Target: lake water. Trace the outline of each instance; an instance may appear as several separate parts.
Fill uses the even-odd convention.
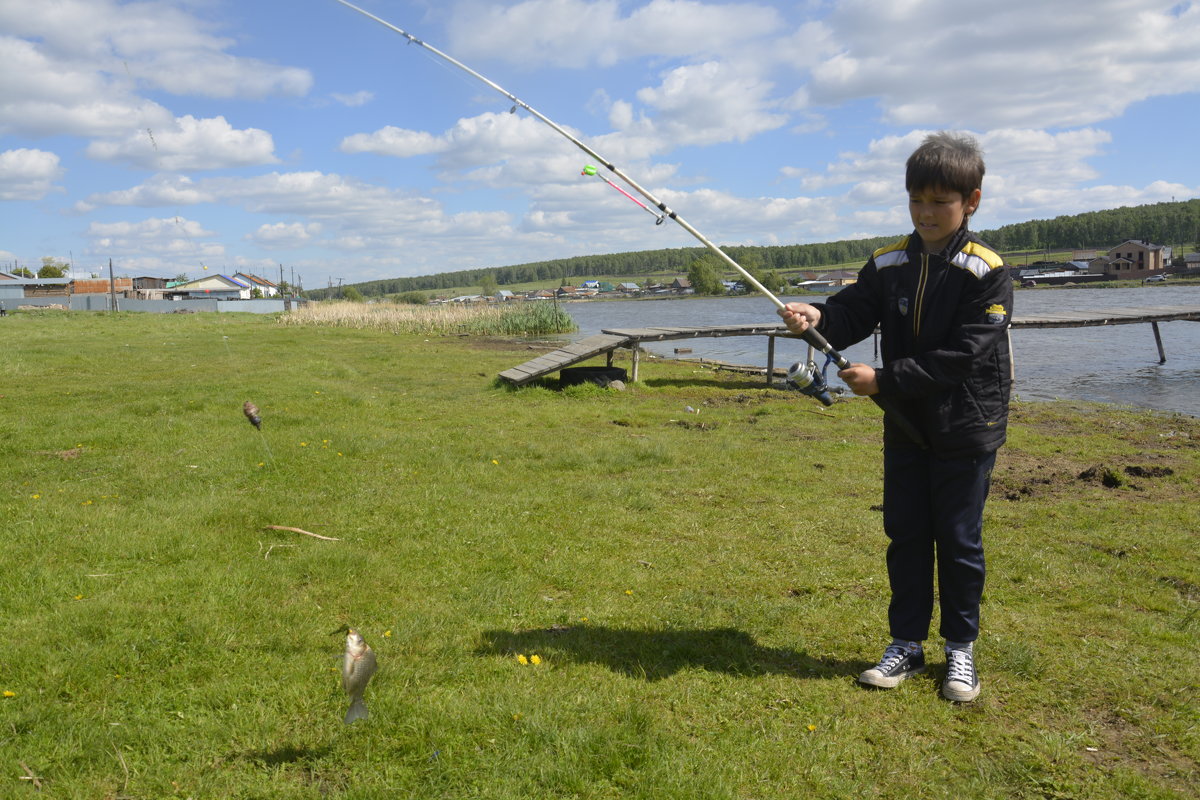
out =
[[[1149,324],[1054,329],[1013,329],[1012,335],[1016,372],[1015,396],[1026,400],[1074,399],[1156,409],[1200,416],[1200,322],[1172,321],[1159,324],[1167,361],[1160,365],[1152,328]],[[661,325],[694,326],[778,322],[773,303],[759,295],[730,298],[700,298],[578,302],[563,305],[581,329],[570,337],[572,342],[607,329]],[[1017,290],[1014,303],[1017,317],[1058,310],[1095,311],[1118,308],[1186,305],[1200,307],[1200,286],[1158,286],[1124,289],[1047,289]],[[706,358],[737,364],[766,367],[767,337],[749,336],[671,341],[647,344],[645,349],[661,357]],[[807,345],[800,340],[776,339],[775,366],[784,367],[807,356]],[[852,361],[878,365],[871,339],[841,351]],[[675,356],[676,347],[690,348],[692,353]],[[832,367],[828,374],[832,385],[840,385]]]

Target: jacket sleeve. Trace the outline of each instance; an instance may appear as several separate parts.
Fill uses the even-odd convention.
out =
[[[916,397],[931,395],[967,381],[977,363],[994,351],[1006,340],[1012,313],[1013,291],[1011,277],[1007,268],[997,266],[980,278],[970,281],[955,310],[949,334],[935,348],[915,356],[894,359],[876,374],[881,393],[893,395]]]
[[[817,328],[836,350],[841,350],[868,338],[882,319],[882,295],[876,263],[873,256],[860,271],[856,282],[841,289],[824,304],[813,304],[821,310],[821,319]]]

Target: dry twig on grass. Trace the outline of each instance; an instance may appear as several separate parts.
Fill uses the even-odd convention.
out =
[[[340,541],[340,539],[333,537],[329,537],[317,534],[295,527],[272,525],[265,525],[264,529],[288,531],[312,537],[318,539],[328,541]]]

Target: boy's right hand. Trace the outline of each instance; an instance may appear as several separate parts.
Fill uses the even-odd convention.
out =
[[[805,303],[788,303],[784,308],[777,311],[790,332],[796,334],[802,334],[810,327],[816,327],[820,320],[821,316],[820,310],[813,306]]]

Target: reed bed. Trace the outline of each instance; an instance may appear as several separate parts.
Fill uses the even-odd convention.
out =
[[[433,306],[421,306],[406,304],[368,304],[349,302],[311,303],[279,318],[283,325],[330,327],[380,330],[397,334],[440,335],[480,335],[515,336],[573,332],[578,329],[572,318],[555,303],[531,302],[504,304],[448,304]]]

